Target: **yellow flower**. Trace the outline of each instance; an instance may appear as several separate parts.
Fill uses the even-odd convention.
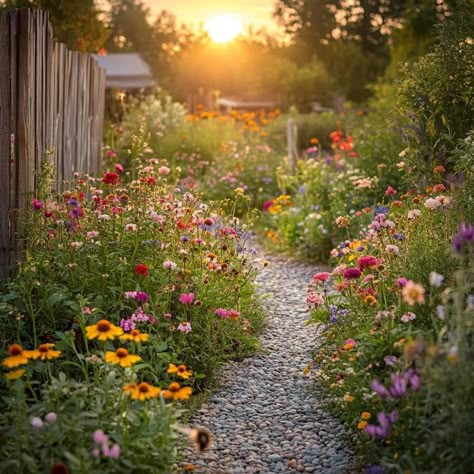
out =
[[[192,371],[187,370],[186,366],[185,365],[181,365],[177,366],[174,364],[169,364],[169,366],[167,370],[167,373],[171,373],[169,374],[175,373],[180,377],[184,379],[188,379],[192,374]]]
[[[371,418],[371,414],[368,412],[362,412],[361,415],[361,419],[364,420],[369,420]]]
[[[114,338],[123,334],[123,330],[106,320],[100,320],[97,324],[86,327],[87,339],[93,339],[98,338],[99,341],[113,340]]]
[[[144,333],[142,333],[138,330],[137,329],[133,329],[130,333],[120,336],[119,339],[124,340],[130,340],[134,342],[145,342],[149,339],[149,335]]]
[[[29,358],[36,359],[41,359],[42,361],[49,360],[57,358],[61,355],[61,351],[55,350],[53,349],[55,345],[50,343],[46,343],[40,345],[37,350],[25,351]]]
[[[5,376],[8,380],[15,380],[21,377],[22,377],[25,372],[25,369],[20,369],[12,371],[6,373]]]
[[[237,195],[243,196],[245,194],[245,190],[243,188],[239,187],[235,189],[234,192]]]
[[[115,352],[111,351],[107,351],[105,355],[105,361],[112,364],[117,364],[124,368],[130,367],[135,363],[141,360],[141,356],[133,355],[129,354],[128,350],[124,348],[118,348]]]
[[[272,213],[270,214],[275,214],[282,210],[282,206],[279,204],[274,204],[268,208],[268,212]]]
[[[150,398],[157,398],[161,392],[160,388],[152,386],[145,382],[141,382],[140,384],[132,383],[125,385],[123,388],[124,391],[131,394],[132,399],[137,400],[144,401]]]
[[[12,368],[27,364],[29,358],[28,351],[24,351],[20,345],[16,344],[12,344],[9,348],[8,352],[10,357],[4,358],[3,365],[9,368]]]
[[[357,426],[357,427],[359,430],[363,430],[367,425],[367,422],[365,421],[360,421]]]
[[[354,399],[354,397],[349,394],[345,394],[343,398],[344,401],[349,403],[353,401]]]
[[[182,400],[188,400],[192,392],[192,387],[181,387],[179,383],[174,382],[169,385],[167,390],[163,391],[163,395],[165,399]]]

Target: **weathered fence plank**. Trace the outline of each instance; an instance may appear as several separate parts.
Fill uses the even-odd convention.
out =
[[[55,168],[54,187],[60,191],[63,180],[72,179],[75,172],[94,174],[99,173],[105,101],[105,73],[90,55],[68,51],[64,45],[55,43],[47,13],[39,10],[20,9],[0,12],[0,273],[0,280],[6,279],[15,261],[18,248],[17,218],[19,211],[29,205],[30,199],[37,189],[38,177],[44,159],[48,158]],[[47,156],[47,150],[55,150]]]

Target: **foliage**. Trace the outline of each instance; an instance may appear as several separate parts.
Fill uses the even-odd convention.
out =
[[[1,348],[6,379],[0,382],[2,417],[1,470],[12,468],[19,472],[50,472],[52,464],[63,463],[74,472],[170,472],[175,457],[176,435],[174,403],[189,398],[194,389],[201,389],[212,380],[221,364],[230,358],[248,355],[256,346],[254,335],[262,326],[262,314],[253,284],[254,269],[249,265],[246,245],[249,235],[223,207],[208,205],[178,185],[179,171],[172,170],[162,161],[151,159],[136,168],[136,178],[127,184],[122,182],[118,173],[107,171],[100,179],[80,175],[62,194],[50,194],[52,171],[46,164],[36,196],[31,199],[31,208],[22,219],[21,234],[28,237],[26,253],[16,278],[6,285],[0,297]],[[108,435],[107,442],[93,442],[99,428]]]
[[[454,240],[455,257],[450,256],[451,239],[456,230],[457,217],[451,196],[434,189],[431,194],[402,196],[376,215],[368,229],[356,239],[343,241],[332,253],[339,263],[332,273],[315,275],[307,301],[313,308],[313,322],[323,323],[324,343],[315,355],[314,366],[316,379],[329,390],[328,401],[342,418],[359,433],[359,445],[370,461],[382,462],[392,473],[409,469],[413,472],[466,472],[472,462],[465,450],[472,435],[472,426],[460,419],[460,413],[473,413],[472,392],[474,388],[471,378],[461,375],[472,368],[472,299],[473,279],[472,258],[473,246],[472,227],[464,225]],[[330,278],[338,293],[329,292]],[[456,388],[452,390],[448,380],[452,380]]]
[[[461,3],[453,15],[438,26],[438,39],[433,51],[424,56],[414,63],[405,66],[399,88],[401,113],[408,118],[410,125],[406,130],[406,138],[408,146],[407,160],[416,167],[421,176],[430,176],[437,165],[448,166],[450,155],[456,147],[459,139],[464,139],[474,127],[474,116],[472,112],[474,97],[474,43],[471,36],[474,28],[474,22],[471,7]]]
[[[102,48],[106,40],[108,33],[105,25],[100,18],[100,10],[98,9],[94,0],[69,0],[66,2],[59,2],[56,0],[6,0],[4,4],[6,8],[38,8],[48,11],[54,34],[57,41],[65,43],[69,49],[84,52],[97,52]]]

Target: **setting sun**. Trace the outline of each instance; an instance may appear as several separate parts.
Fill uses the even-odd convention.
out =
[[[211,19],[205,24],[205,28],[214,42],[219,43],[225,43],[237,37],[243,30],[241,21],[238,16],[230,15],[220,15]]]

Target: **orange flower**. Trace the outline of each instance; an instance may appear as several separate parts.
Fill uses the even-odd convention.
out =
[[[169,374],[175,373],[180,377],[184,379],[188,379],[192,374],[192,371],[187,370],[186,366],[185,365],[181,365],[177,366],[174,364],[169,364],[169,366],[167,370],[167,373],[171,373]]]
[[[11,371],[6,373],[5,376],[8,380],[15,380],[23,376],[25,372],[25,369],[19,369],[17,370]]]
[[[124,348],[118,348],[115,352],[111,351],[107,351],[105,355],[105,361],[112,364],[117,364],[124,368],[130,367],[135,363],[141,360],[141,356],[133,355],[129,354],[128,350]]]
[[[119,339],[124,340],[130,340],[134,342],[145,342],[149,339],[149,335],[144,333],[142,333],[138,330],[137,329],[133,329],[130,333],[120,336]]]
[[[29,358],[28,351],[24,351],[20,345],[16,344],[12,344],[9,348],[8,352],[10,357],[4,358],[3,365],[9,368],[12,368],[27,364]]]
[[[44,361],[53,359],[57,358],[61,355],[61,351],[55,350],[53,349],[56,344],[46,343],[40,345],[37,350],[27,351],[27,356],[33,359],[40,359]]]
[[[192,392],[192,387],[181,387],[179,383],[174,382],[169,385],[167,390],[163,391],[163,395],[165,399],[182,400],[188,400]]]
[[[132,399],[137,400],[144,401],[150,398],[157,398],[161,392],[160,388],[151,385],[145,382],[141,382],[138,386],[137,384],[133,382],[122,387],[124,391],[131,394]]]
[[[123,334],[123,330],[106,320],[100,320],[97,324],[86,327],[87,339],[93,339],[98,338],[99,341],[113,340],[114,338]]]
[[[367,425],[367,422],[365,421],[360,421],[357,426],[357,427],[359,430],[363,430]]]
[[[362,412],[361,415],[361,419],[364,420],[369,420],[371,418],[371,414],[368,412]]]

